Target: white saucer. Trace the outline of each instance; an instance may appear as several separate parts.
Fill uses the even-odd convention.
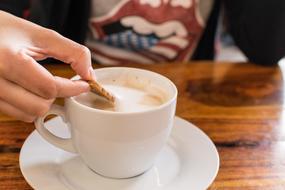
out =
[[[169,141],[158,157],[152,169],[137,177],[126,179],[113,179],[105,178],[93,172],[82,163],[78,156],[64,151],[55,147],[47,142],[35,131],[27,138],[20,152],[20,167],[23,174],[28,183],[36,190],[205,190],[213,181],[217,174],[219,166],[219,155],[212,141],[199,129],[187,121],[177,117],[176,116],[174,126]],[[59,117],[57,117],[45,123],[47,127],[56,134],[63,137],[67,137],[69,133],[65,125]]]

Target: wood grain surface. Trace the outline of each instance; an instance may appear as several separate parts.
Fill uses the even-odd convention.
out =
[[[186,119],[198,126],[213,140],[219,151],[221,166],[217,177],[214,182],[208,189],[213,190],[285,190],[285,113],[283,108],[284,100],[283,67],[262,67],[247,63],[219,63],[203,62],[180,63],[151,65],[128,65],[128,66],[148,69],[162,74],[168,77],[177,85],[179,92],[177,110],[177,115]],[[24,140],[34,129],[33,124],[23,123],[0,113],[0,190],[28,190],[32,189],[25,181],[19,169],[19,153]],[[59,76],[70,77],[74,75],[68,65],[58,64],[49,64],[44,66],[54,74]]]

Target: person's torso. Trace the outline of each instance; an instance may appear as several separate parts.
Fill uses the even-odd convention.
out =
[[[89,20],[89,34],[87,35],[86,44],[91,50],[93,59],[97,62],[106,64],[129,63],[145,63],[164,62],[185,61],[191,58],[193,52],[203,31],[204,24],[207,19],[212,6],[213,0],[178,0],[92,0],[91,12],[91,16]]]

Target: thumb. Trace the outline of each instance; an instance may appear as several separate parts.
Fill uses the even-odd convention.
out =
[[[89,84],[88,83],[84,81],[78,80],[75,81],[64,78],[63,78],[56,76],[55,77],[55,81],[57,89],[57,97],[69,97],[78,95],[84,92],[86,92],[90,90]]]

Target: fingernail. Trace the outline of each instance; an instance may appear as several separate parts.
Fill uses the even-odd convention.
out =
[[[91,79],[96,80],[96,78],[94,74],[94,68],[93,70],[92,65],[89,69],[90,77]]]

